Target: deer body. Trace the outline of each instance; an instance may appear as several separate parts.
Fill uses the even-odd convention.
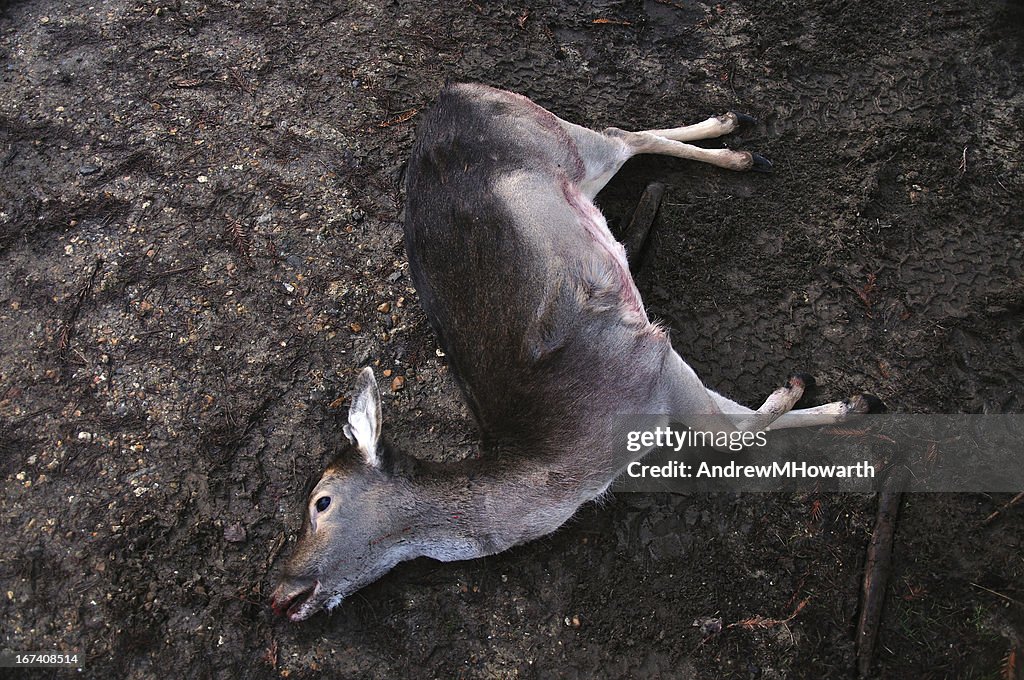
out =
[[[272,595],[273,608],[297,621],[336,603],[402,561],[419,555],[454,561],[490,554],[555,531],[583,504],[603,494],[621,470],[623,461],[613,459],[608,445],[616,415],[663,414],[722,431],[796,425],[784,415],[803,393],[804,380],[793,377],[755,412],[709,390],[673,349],[666,332],[648,319],[622,249],[592,199],[628,158],[639,153],[665,153],[738,170],[763,168],[767,161],[747,152],[692,147],[684,141],[730,133],[743,119],[733,113],[692,126],[636,133],[610,129],[600,133],[563,121],[524,97],[480,85],[449,85],[421,124],[407,173],[405,237],[411,272],[419,297],[481,432],[482,456],[451,464],[429,464],[392,449],[380,436],[380,399],[371,369],[361,372],[346,431],[356,453],[340,455],[310,494],[303,534]],[[856,398],[803,411],[823,423],[868,410],[870,398]]]

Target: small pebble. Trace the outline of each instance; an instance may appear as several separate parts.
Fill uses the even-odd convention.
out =
[[[699,628],[701,635],[706,636],[718,635],[722,630],[723,626],[723,622],[721,618],[717,617],[707,617],[709,618],[698,619],[694,621],[692,625]]]
[[[238,522],[237,522],[224,529],[224,539],[229,542],[237,543],[246,541],[247,536],[245,528]]]

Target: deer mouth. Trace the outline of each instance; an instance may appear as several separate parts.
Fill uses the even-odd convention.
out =
[[[322,587],[319,580],[302,590],[287,595],[274,593],[270,604],[275,614],[279,616],[286,616],[291,622],[298,622],[310,616],[317,609],[313,600]]]

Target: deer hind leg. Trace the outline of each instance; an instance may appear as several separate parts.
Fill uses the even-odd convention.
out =
[[[743,125],[752,125],[756,123],[755,119],[745,114],[734,112],[729,112],[719,116],[714,116],[700,123],[676,128],[648,130],[642,132],[676,141],[683,142],[715,138],[734,132]]]
[[[624,134],[627,143],[634,147],[636,153],[654,153],[670,155],[709,163],[717,166],[735,170],[747,170],[770,171],[772,164],[762,156],[748,152],[725,149],[706,149],[683,143],[692,141],[716,138],[733,132],[742,126],[756,124],[755,119],[747,115],[735,112],[729,112],[718,116],[714,116],[700,123],[676,128],[656,129]],[[623,135],[623,132],[612,128],[605,133],[614,135]],[[676,144],[664,144],[665,140]]]
[[[708,149],[688,144],[651,132],[628,132],[609,127],[605,134],[623,141],[632,155],[649,153],[666,155],[703,162],[722,168],[739,171],[754,170],[768,173],[772,167],[772,163],[759,154],[728,149]]]
[[[719,137],[732,132],[742,125],[752,123],[754,119],[743,114],[730,112],[690,126],[635,132],[629,132],[614,127],[599,132],[556,118],[559,126],[572,140],[583,164],[583,176],[579,182],[581,193],[591,200],[632,156],[645,153],[668,155],[705,162],[727,169],[769,171],[772,164],[760,155],[726,149],[704,149],[683,142]]]

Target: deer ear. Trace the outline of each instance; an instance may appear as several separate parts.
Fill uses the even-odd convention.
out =
[[[374,373],[370,367],[365,367],[357,378],[355,391],[349,411],[348,422],[344,427],[344,432],[350,442],[359,449],[368,465],[378,467],[380,463],[377,449],[381,430],[381,408],[380,395]]]

